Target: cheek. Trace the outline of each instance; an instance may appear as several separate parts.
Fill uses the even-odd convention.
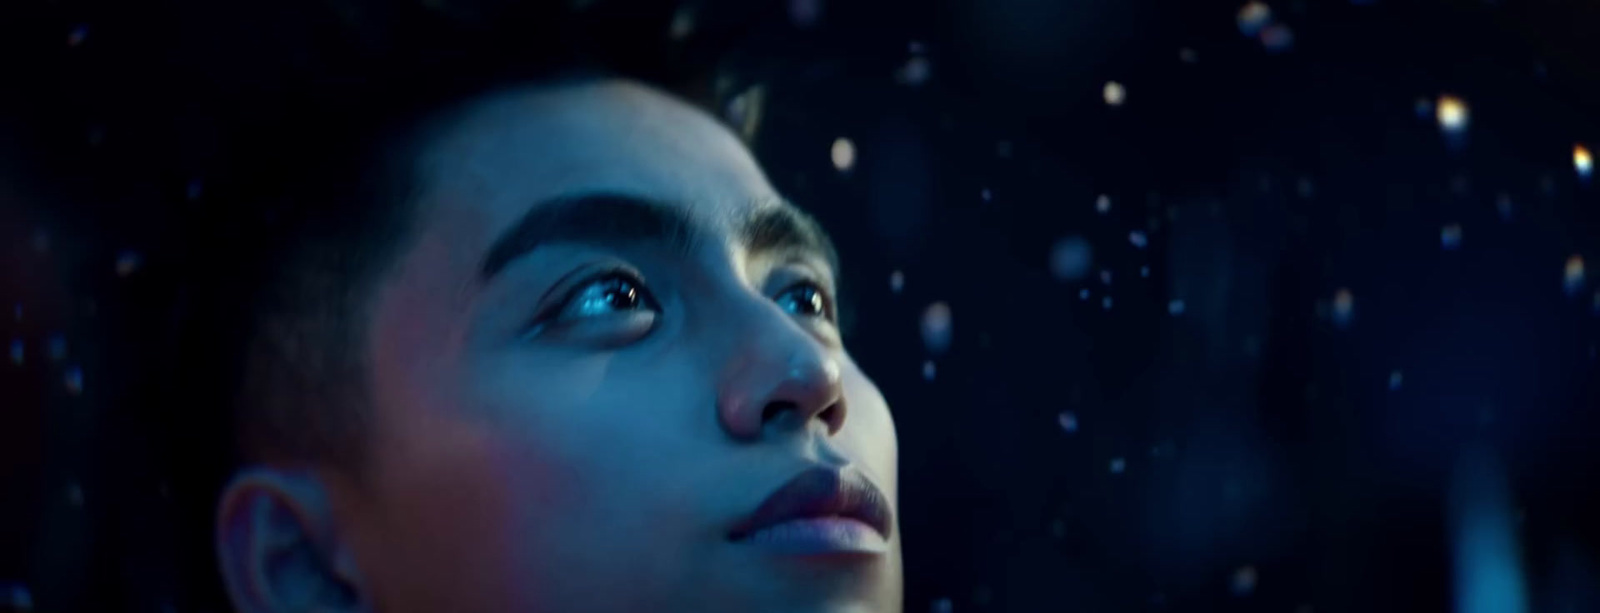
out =
[[[898,466],[898,445],[895,424],[889,407],[878,389],[861,371],[852,364],[845,369],[842,382],[849,407],[845,425],[839,434],[840,444],[865,465],[880,484],[892,489],[897,484]]]

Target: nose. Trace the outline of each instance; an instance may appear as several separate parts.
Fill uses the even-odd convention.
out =
[[[791,318],[768,303],[753,323],[738,327],[734,349],[728,356],[717,399],[719,422],[728,433],[739,440],[757,440],[770,428],[807,430],[815,420],[824,423],[830,436],[838,432],[844,423],[846,409],[841,382],[841,367],[828,348]]]

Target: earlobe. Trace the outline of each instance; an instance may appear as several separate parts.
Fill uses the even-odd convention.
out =
[[[355,566],[347,544],[341,541],[325,485],[311,473],[252,468],[237,474],[224,491],[216,522],[217,557],[227,591],[236,609],[243,613],[273,613],[293,611],[364,612],[366,608]]]

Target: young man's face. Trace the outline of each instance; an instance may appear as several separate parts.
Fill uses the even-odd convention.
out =
[[[348,546],[361,599],[380,611],[899,611],[902,586],[896,499],[897,448],[891,415],[881,394],[845,351],[833,318],[834,272],[820,236],[779,197],[742,144],[710,117],[659,93],[620,81],[497,94],[477,104],[422,154],[420,236],[377,291],[367,351],[375,407],[369,478],[358,487],[330,478],[331,515]],[[806,531],[738,538],[744,521],[775,491],[806,471],[814,495],[843,494],[866,521],[815,520]]]

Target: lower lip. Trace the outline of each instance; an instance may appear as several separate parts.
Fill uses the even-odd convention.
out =
[[[790,555],[865,554],[882,554],[889,550],[888,542],[880,533],[870,526],[858,520],[838,517],[790,520],[755,532],[737,541],[770,551]]]

